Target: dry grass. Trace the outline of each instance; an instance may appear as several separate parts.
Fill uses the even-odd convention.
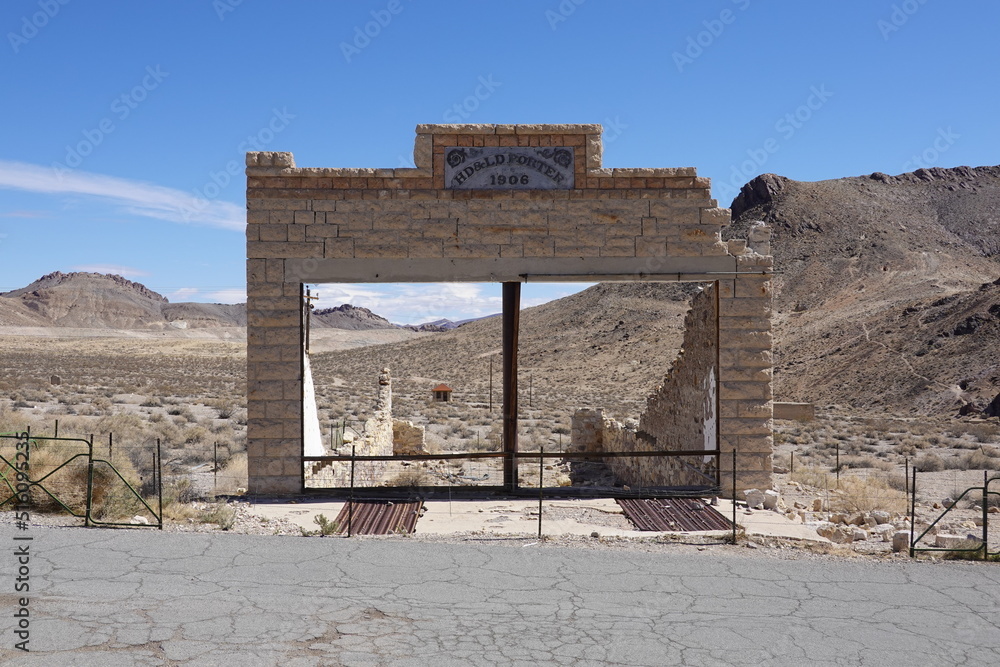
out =
[[[88,482],[88,470],[85,447],[81,444],[40,440],[31,442],[29,477],[38,483],[29,492],[30,507],[35,511],[49,513],[64,513],[68,509],[79,517],[85,513]],[[92,490],[92,517],[104,521],[121,521],[138,514],[151,517],[134,492],[140,491],[140,477],[128,458],[120,457],[111,465],[100,460],[101,456],[95,456]],[[5,458],[12,461],[16,441],[4,439],[0,446]],[[6,479],[14,479],[13,472],[6,464],[0,464],[0,472]]]
[[[236,494],[247,488],[248,472],[248,462],[246,452],[241,452],[232,456],[218,473],[218,484],[217,493],[222,494],[231,495]]]
[[[857,477],[853,476],[842,476],[838,487],[831,496],[831,510],[843,512],[869,512],[877,510],[884,510],[894,514],[905,513],[907,506],[906,494],[893,487],[888,480],[880,476]]]

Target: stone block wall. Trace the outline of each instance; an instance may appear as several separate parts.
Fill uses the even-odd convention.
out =
[[[409,421],[397,420],[393,420],[393,434],[392,438],[393,446],[393,453],[399,455],[425,454],[425,428],[421,425],[416,425]]]
[[[302,440],[301,284],[327,280],[327,275],[366,276],[362,281],[462,280],[471,274],[469,267],[498,267],[496,277],[527,274],[523,266],[570,266],[583,275],[663,276],[684,265],[686,271],[733,275],[720,282],[721,393],[723,446],[751,448],[757,453],[746,472],[749,486],[761,486],[761,476],[770,472],[770,259],[721,240],[720,228],[729,221],[729,212],[711,199],[708,179],[698,177],[694,168],[607,168],[602,165],[600,125],[418,125],[414,152],[415,168],[297,168],[291,153],[255,152],[247,153],[248,436],[249,486],[253,493],[293,493],[303,489]],[[452,189],[444,182],[445,148],[456,147],[572,147],[573,188],[552,190]]]
[[[572,419],[571,448],[589,451],[623,452],[628,451],[666,451],[715,449],[717,441],[717,396],[718,338],[716,289],[711,286],[694,295],[685,319],[683,346],[663,381],[650,395],[637,425],[622,424],[597,410],[578,410]],[[619,481],[632,486],[705,486],[714,475],[715,457],[611,458],[606,462]]]
[[[717,442],[717,395],[718,339],[716,296],[714,285],[696,294],[686,315],[682,347],[662,382],[647,399],[645,411],[640,418],[639,429],[655,438],[658,449],[669,450],[715,449]]]

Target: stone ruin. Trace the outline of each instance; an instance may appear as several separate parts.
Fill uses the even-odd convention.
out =
[[[383,368],[378,376],[377,392],[372,414],[365,422],[360,437],[331,455],[350,455],[352,446],[356,456],[381,456],[426,454],[425,443],[425,428],[408,421],[394,419],[392,415],[392,383],[389,368]],[[325,463],[317,462],[306,466],[306,486],[347,486],[350,482],[349,476],[350,464],[346,462]],[[384,483],[389,462],[365,462],[363,466],[356,466],[355,484],[359,486],[377,486]]]
[[[752,228],[747,239],[722,240],[721,230],[732,218],[711,196],[710,182],[691,167],[611,168],[602,165],[602,127],[588,124],[515,125],[473,124],[465,125],[417,125],[412,168],[298,168],[291,152],[247,152],[247,441],[249,490],[256,494],[297,493],[307,486],[311,465],[302,466],[306,440],[304,433],[303,297],[305,284],[375,282],[530,282],[672,281],[713,282],[718,300],[714,390],[706,374],[694,373],[692,406],[702,405],[705,392],[717,391],[718,445],[725,459],[732,450],[740,451],[736,485],[741,490],[771,486],[772,417],[771,258],[764,226]],[[672,416],[653,401],[634,435],[640,448],[649,433],[659,447],[692,447],[711,432],[707,414],[678,410],[678,433],[667,437],[663,430]],[[384,435],[373,436],[370,447],[388,452],[390,416],[378,423]],[[682,377],[697,345],[685,344],[685,357],[675,365],[675,376]],[[670,392],[686,393],[669,377],[662,388],[664,405]],[[724,489],[732,483],[732,473],[723,462],[720,474]],[[601,447],[615,447],[611,434],[605,440],[602,416]]]
[[[718,298],[713,285],[695,294],[685,318],[683,346],[662,382],[647,398],[646,409],[638,421],[628,420],[622,423],[605,414],[602,409],[585,408],[576,411],[572,418],[570,451],[603,452],[716,449],[718,441],[718,416],[716,412],[718,394],[717,373],[719,355],[717,321]],[[703,486],[715,484],[715,456],[685,456],[681,457],[628,457],[607,459],[607,465],[619,482],[631,486]]]

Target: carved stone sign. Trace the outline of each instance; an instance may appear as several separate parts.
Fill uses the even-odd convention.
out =
[[[445,152],[445,187],[449,189],[488,189],[492,190],[517,189],[572,189],[574,185],[574,147],[446,147]]]

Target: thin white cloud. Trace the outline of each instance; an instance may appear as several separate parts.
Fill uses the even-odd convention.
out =
[[[70,268],[75,271],[89,272],[105,274],[116,274],[127,278],[149,276],[148,272],[128,266],[108,264],[88,264],[84,265],[76,265]]]
[[[458,320],[485,316],[500,312],[502,305],[499,285],[490,286],[473,283],[427,283],[417,284],[320,284],[313,289],[320,297],[315,306],[320,309],[338,306],[344,303],[366,308],[394,323],[407,324],[419,324],[443,319]]]
[[[0,188],[55,194],[92,196],[108,201],[134,215],[177,223],[198,224],[239,231],[245,229],[245,211],[243,207],[229,202],[203,199],[175,189],[116,177],[54,167],[50,168],[22,162],[0,160]]]
[[[209,300],[217,303],[232,304],[246,302],[246,290],[242,288],[234,288],[215,291],[206,295]]]
[[[180,301],[188,301],[199,293],[199,288],[185,287],[176,290],[170,294],[166,295],[169,300],[173,302]]]

